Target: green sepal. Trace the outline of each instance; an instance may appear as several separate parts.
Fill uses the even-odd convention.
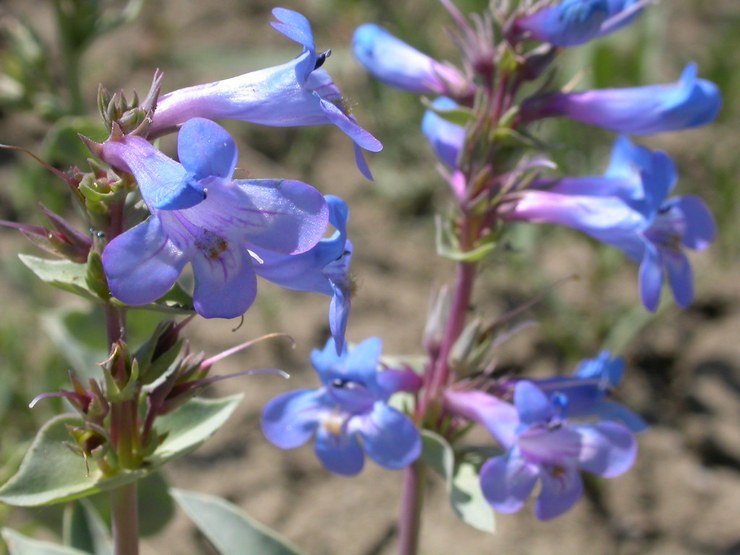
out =
[[[471,263],[479,262],[492,252],[496,247],[495,234],[489,234],[481,239],[478,246],[470,250],[466,251],[461,250],[455,234],[450,223],[445,221],[438,217],[436,220],[436,232],[435,236],[437,253],[441,256],[456,262]]]
[[[51,260],[23,254],[19,254],[20,261],[44,282],[58,288],[75,294],[89,300],[99,301],[98,295],[91,290],[87,282],[87,265],[64,260]]]
[[[10,555],[90,555],[89,553],[65,546],[43,541],[36,540],[23,535],[9,528],[2,528],[2,536],[7,546]]]
[[[16,506],[39,506],[77,499],[112,489],[142,478],[169,461],[183,456],[197,448],[222,426],[242,399],[242,394],[220,399],[192,399],[173,412],[158,418],[155,425],[155,432],[165,438],[145,461],[145,466],[135,470],[121,470],[108,477],[93,463],[87,471],[84,459],[66,446],[71,439],[67,431],[67,426],[83,426],[81,418],[69,415],[58,416],[49,421],[41,428],[25,456],[17,473],[0,488],[0,501]]]
[[[220,555],[241,555],[247,553],[263,555],[301,555],[300,551],[271,529],[249,517],[236,506],[218,497],[184,490],[175,489],[170,492],[179,505],[214,546]]]
[[[425,97],[422,97],[422,104],[424,104],[425,108],[433,112],[446,121],[453,124],[464,127],[471,121],[474,119],[474,113],[469,109],[461,107],[450,109],[441,109],[433,105],[432,101]]]
[[[100,299],[105,300],[110,299],[111,295],[103,267],[101,255],[92,249],[88,256],[86,274],[86,284],[88,289],[96,294]]]
[[[495,533],[495,517],[492,509],[485,500],[480,488],[478,466],[466,457],[457,461],[451,445],[441,436],[428,430],[422,430],[423,443],[422,460],[445,480],[452,508],[456,515],[464,522],[472,527],[484,532]]]

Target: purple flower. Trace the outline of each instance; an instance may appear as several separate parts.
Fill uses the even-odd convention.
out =
[[[561,47],[577,46],[610,33],[634,21],[648,1],[643,0],[564,0],[558,4],[545,7],[529,15],[516,20],[515,27],[517,31],[526,33],[534,39]]]
[[[705,250],[715,237],[715,223],[706,206],[699,198],[692,196],[676,197],[665,200],[676,181],[675,166],[668,156],[659,151],[651,152],[643,147],[633,145],[624,137],[620,137],[615,144],[612,155],[612,163],[604,176],[589,178],[567,178],[555,183],[548,191],[532,190],[524,192],[512,211],[504,215],[510,219],[564,225],[582,231],[598,240],[621,249],[628,256],[640,264],[640,290],[643,303],[651,312],[658,308],[663,281],[666,273],[677,304],[685,308],[693,300],[693,280],[689,261],[682,249]]]
[[[364,466],[364,453],[384,468],[401,469],[415,461],[421,453],[421,439],[418,429],[406,415],[388,406],[387,401],[394,392],[418,387],[418,376],[412,373],[391,370],[377,371],[382,344],[379,338],[371,338],[359,344],[349,353],[346,348],[338,356],[333,340],[329,340],[322,351],[313,350],[311,360],[321,379],[322,387],[314,390],[300,390],[284,394],[270,401],[264,408],[261,421],[263,431],[268,440],[282,449],[290,449],[303,445],[316,435],[315,452],[322,464],[331,472],[349,476],[358,474]]]
[[[330,329],[339,355],[344,350],[344,337],[350,310],[353,283],[349,273],[352,254],[352,243],[347,240],[346,229],[349,211],[345,202],[337,197],[327,194],[326,199],[329,210],[329,223],[336,229],[332,236],[321,240],[311,249],[301,254],[293,255],[283,255],[256,249],[255,253],[262,261],[254,267],[257,274],[266,279],[289,289],[320,293],[331,297],[329,316]]]
[[[103,251],[103,263],[111,292],[117,298],[128,305],[145,305],[161,297],[173,286],[187,263],[192,263],[195,283],[194,305],[197,312],[205,317],[231,318],[244,314],[256,296],[255,264],[248,250],[261,249],[287,255],[307,252],[322,238],[328,222],[328,209],[323,196],[310,185],[293,180],[232,180],[237,154],[235,143],[225,130],[210,120],[195,118],[183,125],[178,137],[179,164],[168,158],[146,141],[134,135],[105,142],[100,149],[101,157],[110,164],[133,174],[151,214],[148,219],[113,239]],[[190,191],[200,202],[191,207]],[[187,191],[173,198],[171,191]]]
[[[622,423],[635,433],[644,431],[647,427],[646,423],[637,415],[625,407],[608,399],[612,392],[620,382],[624,373],[624,359],[620,357],[612,357],[609,351],[602,351],[598,357],[584,360],[579,364],[573,376],[552,378],[532,381],[538,388],[547,394],[552,402],[556,396],[564,396],[567,401],[567,418],[597,417],[602,420],[610,420]]]
[[[640,135],[647,135],[696,127],[710,123],[717,117],[721,106],[721,97],[718,87],[712,82],[697,78],[697,66],[692,63],[686,67],[677,83],[621,89],[604,89],[577,93],[553,94],[528,99],[522,106],[522,121],[530,121],[551,116],[564,116],[577,121],[621,133]]]
[[[405,91],[421,94],[465,94],[469,88],[469,83],[459,71],[453,67],[439,62],[422,53],[391,34],[380,26],[373,24],[364,24],[357,28],[353,37],[353,51],[356,58],[373,77],[386,84]]]
[[[465,128],[449,121],[433,110],[427,110],[422,121],[422,131],[434,150],[437,157],[447,168],[454,170],[457,166],[457,161],[465,140]],[[433,101],[432,106],[441,112],[458,109],[458,104],[448,97],[439,97]]]
[[[583,487],[580,471],[586,471],[607,478],[615,477],[627,471],[634,462],[637,448],[636,441],[628,429],[614,422],[601,422],[593,424],[570,424],[562,418],[556,405],[532,382],[522,381],[516,384],[513,407],[504,410],[502,402],[484,404],[469,411],[477,413],[477,421],[490,430],[506,450],[504,455],[489,459],[480,470],[481,489],[488,503],[498,512],[511,513],[521,510],[539,480],[541,486],[535,506],[535,515],[541,520],[548,520],[559,516],[571,508],[583,494]],[[481,399],[470,397],[474,402]]]
[[[274,28],[303,47],[303,53],[290,62],[217,82],[189,87],[166,94],[159,99],[150,129],[151,137],[164,134],[194,117],[213,119],[234,119],[268,126],[285,127],[334,124],[354,141],[357,164],[364,175],[372,178],[360,149],[376,152],[382,150],[382,145],[376,138],[357,124],[340,92],[327,72],[320,68],[331,51],[317,54],[310,24],[306,18],[297,12],[282,8],[275,8],[272,13],[279,20],[272,24]]]

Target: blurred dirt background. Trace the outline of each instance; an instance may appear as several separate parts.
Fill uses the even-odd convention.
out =
[[[707,2],[676,0],[659,4],[640,26],[608,41],[615,56],[589,50],[606,65],[586,78],[614,77],[614,86],[674,81],[686,61],[698,60],[702,74],[726,86],[724,114],[717,126],[643,141],[668,150],[683,172],[678,193],[697,192],[713,206],[724,233],[712,250],[693,257],[697,301],[685,312],[668,303],[650,320],[639,307],[636,268],[617,253],[606,252],[576,233],[530,228],[514,232],[510,251],[486,266],[476,298],[476,305],[494,315],[525,301],[558,280],[565,280],[528,314],[541,324],[503,346],[500,365],[514,372],[570,372],[579,358],[594,356],[607,341],[621,345],[629,367],[620,399],[647,419],[652,427],[640,437],[640,454],[634,469],[622,478],[591,484],[588,497],[564,517],[543,525],[529,511],[497,518],[497,535],[485,535],[460,523],[449,508],[441,481],[430,479],[422,536],[423,555],[690,555],[740,555],[740,263],[737,258],[737,91],[738,6],[734,0]],[[387,353],[418,353],[430,291],[452,277],[452,264],[435,257],[433,207],[445,205],[445,189],[435,174],[433,159],[418,130],[419,99],[377,87],[351,58],[349,44],[354,27],[365,21],[378,21],[417,46],[455,60],[449,40],[436,29],[447,20],[436,1],[307,0],[282,2],[282,6],[301,10],[312,21],[318,47],[334,49],[326,66],[353,106],[358,120],[385,142],[387,150],[369,160],[377,180],[370,185],[355,171],[350,141],[334,128],[279,130],[227,123],[240,145],[239,177],[289,177],[307,181],[324,192],[343,196],[351,208],[350,235],[355,247],[353,268],[358,284],[348,336],[352,342],[380,335]],[[270,376],[243,378],[211,388],[213,396],[242,390],[246,399],[226,427],[197,452],[166,468],[172,486],[224,496],[313,555],[389,555],[393,553],[401,474],[385,471],[370,463],[359,477],[345,480],[323,471],[309,447],[282,453],[262,438],[257,420],[263,403],[289,388],[315,387],[316,379],[307,361],[310,350],[322,346],[327,334],[326,298],[287,292],[261,282],[259,299],[243,321],[198,321],[189,329],[193,347],[211,354],[266,332],[283,331],[296,338],[295,350],[275,341],[219,365],[218,373],[277,366],[291,373],[289,382]],[[111,89],[146,91],[155,67],[165,70],[164,91],[226,77],[282,62],[298,54],[295,46],[269,28],[271,2],[245,0],[149,0],[137,20],[100,40],[85,59],[86,101],[93,112],[97,82]],[[59,305],[78,307],[76,300],[43,291],[17,262],[15,252],[34,250],[10,231],[0,233],[3,375],[15,374],[0,385],[27,402],[44,385],[62,383],[67,368],[38,324],[44,311]],[[545,132],[565,133],[566,161],[594,174],[606,165],[609,135],[564,125]],[[215,553],[180,511],[162,533],[145,541],[145,554]],[[35,115],[4,109],[0,114],[0,141],[39,150],[48,125]],[[15,206],[19,158],[0,151],[0,219],[16,219],[28,214]],[[29,18],[44,36],[53,37],[53,21],[48,3],[38,0],[3,0],[3,14]],[[3,414],[5,466],[13,466],[25,444],[29,417],[16,409]],[[636,76],[613,64],[633,60],[635,47],[645,60]],[[33,365],[53,367],[54,376],[34,377]],[[575,53],[566,58],[567,67],[580,67],[585,55]],[[5,523],[29,517],[3,508]],[[485,2],[468,1],[462,7],[481,7]]]

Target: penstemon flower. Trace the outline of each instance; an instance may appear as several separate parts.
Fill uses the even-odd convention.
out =
[[[540,9],[529,15],[517,19],[514,23],[515,30],[520,33],[526,33],[530,38],[562,47],[576,46],[618,30],[635,20],[647,2],[643,0],[564,0],[557,4]]]
[[[523,103],[521,111],[522,121],[526,122],[547,117],[564,116],[574,120],[620,133],[639,135],[647,135],[696,127],[708,124],[716,118],[721,108],[721,97],[718,87],[712,82],[697,78],[697,67],[694,63],[687,65],[677,83],[618,89],[608,89],[571,93],[560,93],[531,98]]]
[[[413,93],[424,94],[473,94],[468,80],[459,70],[450,65],[439,62],[422,53],[391,34],[380,26],[368,23],[357,28],[354,34],[352,44],[355,57],[373,77],[390,86]]]
[[[312,436],[316,436],[315,451],[318,458],[327,469],[334,473],[349,476],[358,474],[364,466],[364,452],[378,464],[389,469],[401,469],[415,461],[421,453],[421,439],[418,429],[407,416],[387,404],[392,393],[418,388],[418,377],[410,371],[378,370],[382,344],[379,338],[370,338],[359,344],[351,352],[346,349],[338,356],[333,340],[329,340],[322,351],[314,350],[310,359],[322,382],[322,388],[299,390],[281,395],[268,403],[262,411],[262,428],[266,438],[282,449],[291,449],[305,444]]]
[[[185,88],[164,95],[159,98],[149,131],[150,136],[158,136],[173,130],[193,117],[239,120],[268,126],[285,127],[334,124],[354,141],[357,164],[364,176],[372,178],[360,149],[377,152],[383,149],[381,143],[367,131],[359,126],[329,74],[321,67],[331,52],[317,53],[310,24],[306,18],[297,12],[282,8],[275,8],[272,13],[279,21],[272,24],[274,28],[303,47],[302,54],[290,62],[219,81]]]
[[[328,217],[326,202],[318,191],[305,183],[289,180],[232,180],[237,152],[233,140],[223,128],[208,120],[197,118],[189,121],[182,127],[178,137],[179,163],[167,158],[148,142],[135,136],[126,136],[108,141],[100,147],[101,157],[113,166],[134,174],[151,215],[148,219],[115,238],[107,245],[103,253],[103,264],[111,292],[117,298],[128,305],[145,305],[161,297],[173,286],[187,263],[192,263],[195,280],[194,303],[196,311],[204,317],[232,318],[243,314],[253,302],[256,294],[255,262],[248,249],[257,248],[288,255],[306,252],[320,240],[326,228]],[[159,192],[162,187],[166,192],[182,190],[186,186],[203,198],[197,205],[180,209],[164,210],[151,201],[165,196]]]
[[[665,198],[675,185],[676,177],[675,166],[668,156],[659,151],[651,153],[643,147],[636,147],[623,137],[614,144],[612,163],[604,176],[589,178],[566,178],[554,184],[547,190],[529,190],[522,193],[514,208],[505,215],[508,219],[564,225],[581,231],[607,244],[617,247],[634,260],[640,263],[640,291],[644,306],[653,312],[658,307],[664,276],[667,274],[675,300],[683,308],[693,300],[693,279],[690,265],[682,247],[704,251],[715,237],[715,223],[705,204],[695,196]]]
[[[330,329],[339,355],[344,349],[344,338],[350,311],[353,283],[349,271],[352,254],[352,244],[347,238],[346,228],[349,215],[349,210],[345,202],[337,197],[327,194],[326,199],[329,210],[329,223],[336,229],[332,236],[321,240],[316,245],[306,252],[294,255],[282,255],[258,249],[254,251],[261,262],[253,267],[258,275],[270,281],[289,289],[320,293],[331,297],[329,316]]]

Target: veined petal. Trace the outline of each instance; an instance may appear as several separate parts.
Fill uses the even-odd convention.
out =
[[[330,432],[323,426],[319,426],[316,434],[315,453],[324,466],[330,471],[339,475],[352,476],[359,474],[364,466],[364,454],[355,436],[344,433],[336,434]]]
[[[195,285],[193,296],[194,306],[197,312],[205,318],[234,318],[243,315],[255,300],[257,288],[256,277],[247,253],[238,245],[230,245],[223,250],[215,247],[207,252],[197,251],[192,260]]]
[[[502,456],[489,459],[481,468],[480,475],[480,483],[483,494],[487,502],[497,511],[503,513],[513,513],[519,511],[526,502],[532,491],[540,474],[540,470],[537,465],[531,464],[512,452],[507,456]]]
[[[405,415],[381,402],[376,402],[371,413],[365,416],[360,416],[350,419],[348,432],[357,431],[362,437],[365,451],[369,457],[382,467],[395,470],[407,467],[417,459],[421,452],[421,438],[418,430],[411,420]]]
[[[261,415],[261,424],[263,433],[270,442],[283,449],[290,449],[305,444],[311,437],[318,424],[322,411],[330,410],[323,405],[324,392],[320,389],[311,390],[305,389],[283,394],[273,399],[265,405]]]
[[[154,301],[164,295],[174,284],[188,260],[186,254],[167,237],[158,218],[152,215],[150,218],[112,240],[106,247],[102,256],[103,265],[111,292],[116,298],[129,305],[143,305]]]
[[[542,482],[542,488],[535,504],[535,516],[541,520],[549,520],[557,517],[568,511],[583,495],[583,484],[580,475],[576,469],[571,467],[565,468],[543,468],[540,475]]]
[[[621,475],[631,467],[635,459],[637,451],[637,443],[632,433],[623,425],[612,422],[601,422],[591,425],[583,425],[574,427],[581,437],[581,451],[578,458],[578,463],[581,468],[599,476],[610,478]]]
[[[194,175],[196,179],[202,179],[214,176],[230,180],[236,166],[238,154],[235,142],[224,128],[212,121],[202,118],[194,118],[187,121],[180,130],[178,136],[178,155],[180,162],[187,171]]]

